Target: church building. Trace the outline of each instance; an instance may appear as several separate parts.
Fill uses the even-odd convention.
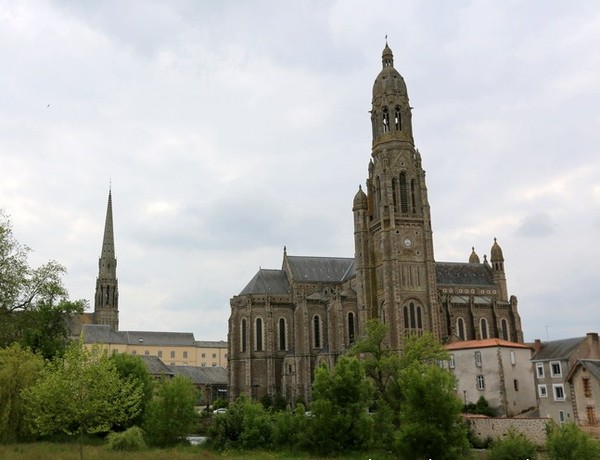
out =
[[[372,148],[365,190],[360,187],[353,200],[355,258],[293,256],[284,247],[282,269],[260,269],[239,294],[231,298],[228,337],[229,394],[234,399],[243,393],[257,399],[266,394],[283,396],[289,402],[311,400],[311,386],[315,369],[323,362],[331,366],[364,332],[366,320],[377,317],[388,326],[388,346],[400,352],[406,335],[431,332],[441,341],[497,338],[522,343],[523,337],[516,297],[508,295],[503,253],[495,238],[488,259],[485,255],[482,262],[473,248],[467,262],[437,262],[434,257],[431,217],[422,159],[413,139],[411,111],[405,80],[394,67],[393,53],[386,43],[382,56],[382,69],[374,81],[371,112]]]

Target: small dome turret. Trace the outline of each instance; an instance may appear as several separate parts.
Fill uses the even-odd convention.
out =
[[[480,259],[476,252],[475,251],[473,246],[472,248],[472,253],[470,254],[469,261],[470,264],[480,264]]]
[[[362,209],[367,209],[368,205],[367,199],[367,195],[363,192],[362,188],[359,184],[359,189],[356,194],[354,198],[353,205],[353,211],[359,210]]]
[[[503,253],[501,248],[498,244],[496,238],[494,238],[494,243],[491,249],[490,254],[490,260],[492,263],[497,262],[504,262]]]
[[[407,90],[405,82],[403,78],[393,65],[393,54],[387,43],[382,54],[382,69],[378,76],[376,77],[373,88],[373,98],[375,98],[389,92],[396,94],[400,93],[407,96]]]

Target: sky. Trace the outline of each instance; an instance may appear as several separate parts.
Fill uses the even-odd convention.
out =
[[[370,111],[372,84],[380,69],[386,34],[396,68],[405,78],[413,111],[413,133],[426,170],[437,261],[466,262],[473,246],[480,257],[489,253],[495,237],[503,249],[509,294],[517,295],[525,340],[573,337],[600,330],[600,305],[596,290],[600,275],[600,1],[386,1],[382,0],[204,1],[109,0],[100,2],[0,0],[0,206],[10,217],[15,238],[33,249],[29,262],[35,266],[56,259],[69,270],[64,280],[72,299],[93,300],[109,187],[112,191],[116,255],[118,260],[120,329],[193,332],[197,340],[226,340],[230,298],[239,293],[260,268],[281,268],[284,245],[289,255],[353,257],[352,199],[366,179],[371,145]]]

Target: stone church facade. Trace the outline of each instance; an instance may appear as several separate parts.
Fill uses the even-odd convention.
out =
[[[243,393],[257,399],[266,394],[284,396],[290,403],[299,399],[310,402],[312,380],[315,368],[322,362],[332,365],[363,334],[366,321],[377,317],[388,326],[388,346],[401,352],[406,335],[432,332],[440,341],[500,338],[516,342],[524,342],[516,296],[508,296],[503,254],[495,238],[490,253],[490,260],[480,260],[474,249],[466,262],[435,262],[431,220],[425,176],[420,153],[415,147],[412,130],[411,111],[405,80],[394,67],[392,50],[386,44],[382,56],[382,69],[374,82],[371,115],[373,143],[365,191],[360,187],[353,200],[355,258],[307,257],[288,255],[284,249],[282,269],[261,269],[238,295],[231,298],[228,339],[230,397],[235,398]]]

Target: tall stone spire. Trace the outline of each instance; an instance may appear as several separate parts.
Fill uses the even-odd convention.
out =
[[[112,206],[112,190],[109,189],[102,248],[99,260],[99,273],[96,284],[94,316],[94,323],[107,325],[111,326],[114,330],[118,330],[118,280],[116,276],[116,271],[117,261],[115,255]]]

